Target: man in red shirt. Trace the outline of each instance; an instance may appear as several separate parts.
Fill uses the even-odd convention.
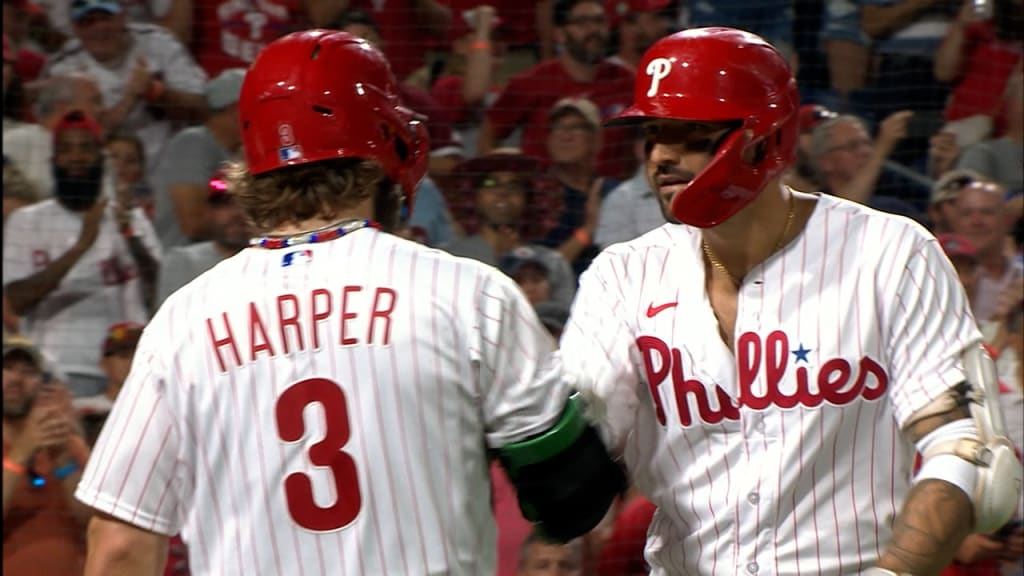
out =
[[[554,7],[555,39],[562,46],[558,57],[540,63],[512,78],[489,111],[481,129],[479,152],[484,155],[519,128],[523,128],[521,148],[526,155],[547,158],[546,144],[549,112],[555,103],[563,97],[583,97],[595,103],[605,118],[618,112],[631,102],[633,86],[633,74],[621,66],[604,60],[610,30],[603,2],[596,0],[558,0]],[[599,155],[599,172],[603,175],[621,179],[632,175],[635,167],[631,151],[632,133],[624,128],[606,128],[603,132],[603,145]]]

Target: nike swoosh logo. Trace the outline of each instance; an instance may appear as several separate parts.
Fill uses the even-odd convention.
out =
[[[656,307],[652,304],[650,304],[646,312],[646,317],[651,318],[663,311],[678,305],[678,302],[669,302]]]

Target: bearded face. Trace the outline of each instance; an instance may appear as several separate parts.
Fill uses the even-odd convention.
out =
[[[55,139],[53,163],[53,172],[55,184],[54,196],[64,206],[71,211],[80,212],[87,210],[95,203],[100,194],[103,177],[103,159],[101,151],[101,143],[95,134],[85,129],[68,129],[59,131]]]
[[[602,4],[595,2],[583,2],[576,5],[569,14],[565,26],[560,29],[560,39],[566,51],[573,59],[583,64],[594,65],[600,62],[605,58],[608,45],[609,31],[609,25]]]

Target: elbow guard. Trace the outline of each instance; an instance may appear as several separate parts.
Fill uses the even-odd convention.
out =
[[[972,532],[987,533],[996,530],[1012,517],[1021,493],[1021,466],[1006,435],[1004,422],[998,403],[998,387],[995,363],[981,345],[969,348],[964,355],[966,382],[952,389],[915,415],[915,420],[947,412],[959,406],[967,405],[973,422],[966,420],[948,424],[934,431],[917,444],[924,460],[918,478],[938,478],[958,486],[967,493],[973,503],[975,522]],[[971,434],[969,428],[976,428],[978,435]]]
[[[525,518],[534,523],[547,537],[560,542],[567,542],[593,529],[602,519],[613,501],[627,487],[626,476],[623,467],[612,459],[597,432],[583,417],[574,394],[568,401],[563,415],[553,427],[541,435],[505,446],[498,450],[498,456],[516,490],[520,508]]]

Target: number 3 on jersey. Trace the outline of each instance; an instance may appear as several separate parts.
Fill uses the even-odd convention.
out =
[[[337,496],[335,503],[328,507],[320,507],[313,498],[312,481],[307,474],[300,472],[289,473],[284,482],[286,501],[290,515],[297,524],[311,531],[326,532],[343,528],[355,520],[361,507],[361,497],[355,460],[342,450],[350,439],[349,418],[345,394],[338,384],[330,380],[319,378],[311,378],[294,383],[278,399],[276,407],[276,420],[280,438],[286,442],[297,442],[305,435],[303,412],[310,403],[322,404],[326,417],[326,429],[323,439],[309,447],[308,454],[312,465],[330,468]]]

